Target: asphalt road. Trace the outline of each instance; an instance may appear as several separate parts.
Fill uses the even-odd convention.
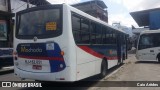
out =
[[[105,78],[105,81],[160,81],[160,64],[157,62],[155,62],[137,61],[135,57],[135,54],[130,54],[128,59],[126,60],[124,65],[114,74],[107,78]],[[94,90],[160,90],[160,87],[97,87],[98,88],[94,88]],[[158,85],[160,86],[160,84]]]
[[[109,81],[160,81],[160,64],[156,62],[141,62],[137,61],[134,54],[129,54],[129,58],[126,60],[125,61],[123,65],[121,66],[116,67],[109,70],[109,75],[108,75],[103,79],[99,79],[97,76],[86,79],[83,81],[93,81],[91,84],[90,82],[87,86],[89,87],[65,87],[61,88],[59,87],[54,88],[54,90],[58,90],[62,89],[69,90],[103,90],[160,90],[160,88],[158,87],[105,87],[105,85],[102,86],[104,87],[98,87],[96,86],[100,83],[98,82]],[[1,73],[0,74],[0,80],[3,81],[21,81],[20,79],[14,76],[13,71],[9,71],[11,72]],[[36,88],[12,88],[12,90],[20,89],[21,90],[29,90],[33,89],[34,90]],[[66,85],[66,83],[59,83],[59,85],[58,86],[62,85]],[[49,85],[53,85],[57,83],[52,83]],[[85,84],[80,83],[82,86],[87,83],[83,83]],[[1,90],[5,88],[0,88],[0,90]],[[31,80],[26,80],[29,81],[33,81]],[[70,83],[69,86],[71,85]],[[6,90],[6,87],[5,89]]]

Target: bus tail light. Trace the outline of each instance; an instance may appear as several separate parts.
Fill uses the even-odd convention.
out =
[[[17,52],[13,52],[13,56],[17,56]]]
[[[13,52],[14,61],[15,60],[17,60],[17,52]]]
[[[61,51],[60,53],[63,57],[64,55],[64,51]]]

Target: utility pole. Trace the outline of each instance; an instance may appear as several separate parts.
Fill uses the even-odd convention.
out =
[[[27,0],[27,10],[29,7],[29,0]]]
[[[11,12],[11,1],[9,0],[7,0],[8,8],[8,12],[12,13]]]

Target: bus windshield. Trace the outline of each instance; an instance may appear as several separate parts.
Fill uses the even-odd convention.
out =
[[[139,50],[144,49],[156,47],[159,47],[160,45],[160,33],[151,33],[149,34],[144,34],[140,36],[140,38],[138,48]]]
[[[62,31],[62,21],[60,9],[48,9],[46,10],[41,10],[33,11],[25,13],[20,14],[17,16],[18,20],[16,21],[18,21],[17,28],[17,36],[21,36],[21,38],[32,38],[36,36],[36,37],[41,38],[52,36],[52,37],[60,35]]]

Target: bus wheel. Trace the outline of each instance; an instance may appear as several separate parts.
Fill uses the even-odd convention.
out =
[[[121,60],[121,64],[123,64],[125,59],[125,54],[123,54],[123,58]]]
[[[123,64],[124,60],[122,59],[121,58],[121,63],[119,64]]]
[[[120,59],[118,58],[117,66],[121,65],[122,61],[123,62],[122,58]]]
[[[160,63],[160,56],[159,54],[157,58],[159,63]]]
[[[104,78],[106,76],[108,68],[107,61],[105,60],[103,60],[101,65],[101,69],[100,78]]]

